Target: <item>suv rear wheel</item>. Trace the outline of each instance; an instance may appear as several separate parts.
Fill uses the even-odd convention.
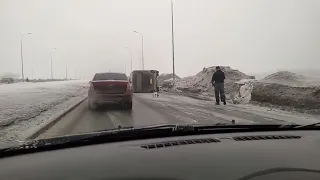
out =
[[[125,104],[125,109],[132,110],[132,102],[130,102],[128,103]]]
[[[97,109],[97,105],[91,100],[89,98],[88,103],[89,110],[96,110]]]

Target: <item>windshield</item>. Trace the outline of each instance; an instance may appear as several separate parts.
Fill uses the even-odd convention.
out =
[[[97,80],[127,80],[127,76],[125,74],[113,73],[99,73],[95,74],[95,75],[93,79],[94,81]]]
[[[31,139],[41,139],[131,127],[137,128],[161,125],[270,125],[307,124],[320,122],[320,5],[318,0],[306,0],[302,1],[286,0],[271,1],[267,0],[240,0],[222,1],[200,0],[110,0],[103,1],[51,0],[0,0],[0,7],[0,139],[1,143],[19,142]]]

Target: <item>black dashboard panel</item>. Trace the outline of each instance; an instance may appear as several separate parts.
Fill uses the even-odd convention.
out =
[[[238,133],[204,135],[164,138],[110,143],[88,146],[22,155],[0,159],[0,179],[112,179],[194,179],[198,180],[203,179],[224,179],[222,180],[247,179],[257,180],[266,179],[320,179],[320,131],[288,131],[282,132]]]

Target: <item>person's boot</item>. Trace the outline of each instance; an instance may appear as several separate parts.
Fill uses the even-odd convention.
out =
[[[226,100],[224,95],[222,96],[221,97],[221,103],[222,101],[225,106],[226,104]]]
[[[216,102],[216,105],[220,105],[220,100],[219,96],[216,96],[216,100],[215,98]]]

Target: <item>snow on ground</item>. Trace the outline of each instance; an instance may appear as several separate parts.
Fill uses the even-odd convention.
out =
[[[259,102],[268,103],[276,105],[297,108],[304,110],[314,110],[313,114],[314,113],[319,113],[320,105],[320,79],[314,78],[308,78],[304,76],[293,73],[286,71],[280,71],[270,75],[263,79],[256,82],[253,87],[251,94],[251,100]]]
[[[234,83],[240,85],[238,93],[236,93],[232,99],[232,102],[235,104],[245,104],[250,102],[251,98],[251,94],[253,87],[254,82],[256,82],[256,80],[252,79],[243,79]]]
[[[260,80],[255,80],[254,77],[247,75],[237,70],[235,70],[227,66],[225,67],[220,67],[225,73],[226,77],[225,84],[225,92],[227,100],[235,104],[246,104],[251,102],[257,105],[268,106],[272,105],[273,108],[277,108],[273,105],[279,106],[280,109],[288,110],[290,111],[294,110],[316,114],[320,114],[320,78],[316,76],[312,77],[308,77],[287,71],[281,71],[271,74]],[[214,97],[214,89],[210,83],[212,75],[215,70],[215,66],[205,68],[200,72],[193,76],[183,78],[175,81],[175,87],[171,81],[164,81],[163,87],[163,91],[168,92],[172,92],[186,95],[191,97],[193,96],[205,99]]]
[[[320,79],[315,77],[308,77],[298,74],[287,71],[281,71],[271,74],[260,80],[262,82],[269,83],[273,83],[291,86],[294,87],[305,87],[316,86],[320,86]]]
[[[163,80],[166,81],[173,81],[173,78],[169,78],[171,79]]]
[[[230,121],[234,120],[240,124],[244,123],[248,124],[253,123],[261,123],[258,121],[272,121],[274,122],[278,120],[278,123],[285,124],[295,123],[298,124],[308,124],[313,123],[320,122],[320,118],[319,115],[313,115],[304,113],[283,111],[278,109],[273,109],[265,107],[261,107],[249,104],[228,104],[225,106],[218,106],[214,105],[214,101],[209,101],[201,100],[170,93],[160,93],[158,97],[153,97],[152,94],[140,93],[135,95],[141,98],[146,99],[151,102],[157,103],[166,107],[173,108],[180,111],[187,111],[183,113],[188,114],[189,118],[195,120],[199,119],[208,120],[208,122],[213,122],[210,120],[214,119],[226,121]],[[254,122],[252,121],[252,117],[256,117]],[[191,118],[196,115],[198,117]]]
[[[42,124],[52,119],[52,117],[78,102],[78,101],[86,97],[88,82],[86,81],[61,81],[59,82],[27,83],[4,84],[0,86],[0,140],[3,141],[8,140],[25,139],[26,134],[30,134],[30,132]]]
[[[165,81],[171,81],[173,78],[173,74],[172,73],[170,74],[164,73],[162,74],[161,74],[157,77],[159,85],[162,86]],[[175,76],[176,79],[180,79],[180,77],[176,75]]]

